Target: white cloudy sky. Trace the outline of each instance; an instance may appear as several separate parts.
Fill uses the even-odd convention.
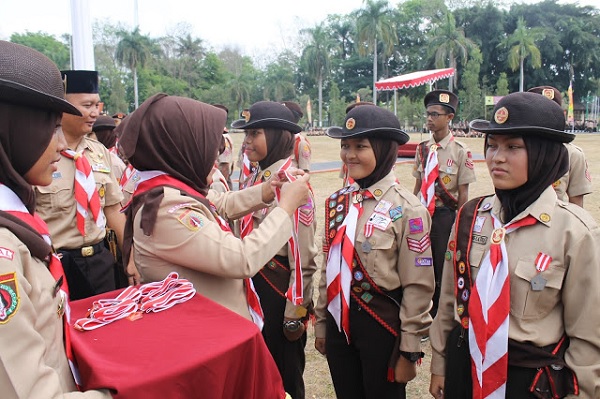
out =
[[[245,53],[250,55],[257,50],[267,50],[274,47],[283,48],[290,45],[285,41],[294,37],[297,30],[304,27],[311,27],[325,19],[328,14],[346,14],[361,7],[363,0],[297,0],[293,1],[275,0],[138,0],[138,11],[140,28],[143,33],[155,37],[164,35],[176,28],[178,23],[187,23],[191,26],[193,35],[202,39],[209,45],[218,48],[227,45],[236,45]],[[56,35],[71,32],[70,0],[0,0],[0,39],[8,39],[12,33],[36,32],[41,31]],[[132,27],[134,16],[134,0],[97,0],[88,2],[92,20],[116,22],[120,21]]]
[[[324,20],[328,14],[346,14],[361,7],[364,0],[170,0],[138,0],[139,22],[142,33],[157,37],[173,31],[179,23],[187,23],[191,27],[193,35],[204,40],[206,44],[218,49],[226,45],[237,45],[243,53],[251,56],[277,48],[295,47],[289,42],[297,38],[297,30],[306,27],[311,27]],[[43,31],[57,36],[71,32],[70,11],[71,0],[0,0],[0,39],[8,39],[13,32],[18,33]],[[133,27],[134,0],[75,0],[88,1],[92,20],[120,22]],[[600,0],[560,0],[566,2],[600,6]],[[400,0],[390,0],[390,4],[397,4]],[[541,0],[522,0],[529,2],[536,2]]]

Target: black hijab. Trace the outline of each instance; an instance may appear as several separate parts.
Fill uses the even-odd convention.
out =
[[[376,158],[376,166],[373,172],[365,178],[356,180],[356,181],[360,188],[367,188],[379,181],[391,171],[397,159],[398,144],[395,140],[381,139],[371,137],[367,137],[370,143]]]
[[[569,163],[568,152],[563,143],[558,142],[545,139],[535,136],[521,136],[524,141],[527,152],[528,159],[527,182],[521,186],[510,190],[504,190],[496,189],[495,191],[502,205],[504,213],[503,222],[507,223],[538,199],[541,194],[546,188],[559,179],[569,170]],[[487,136],[486,134],[485,147],[487,153]]]
[[[263,160],[259,161],[259,164],[262,170],[267,168],[280,160],[288,157],[293,153],[295,137],[292,133],[286,130],[277,128],[263,128],[267,146],[267,154]]]

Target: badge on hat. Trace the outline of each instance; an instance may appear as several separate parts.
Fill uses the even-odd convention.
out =
[[[501,107],[495,112],[494,117],[495,122],[499,124],[502,124],[506,122],[508,118],[508,111],[505,107]]]
[[[355,128],[356,122],[354,118],[349,118],[346,122],[346,126],[345,124],[346,129],[351,130]]]
[[[448,94],[446,93],[440,93],[439,97],[439,101],[442,103],[446,103],[446,104],[450,102],[450,98]]]
[[[243,112],[242,110],[241,116],[244,118],[246,123],[248,123],[250,119],[251,115],[249,110],[244,110]]]
[[[554,96],[555,94],[553,89],[552,89],[547,88],[542,90],[542,95],[551,100],[554,100]]]

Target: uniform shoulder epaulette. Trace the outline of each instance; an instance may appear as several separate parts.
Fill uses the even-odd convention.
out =
[[[400,184],[396,184],[394,187],[395,190],[402,198],[406,200],[406,202],[412,206],[417,206],[421,204],[420,200],[411,192]]]
[[[464,143],[460,141],[456,140],[454,140],[454,144],[455,143],[461,147],[461,148],[468,149],[468,146]]]
[[[558,205],[566,210],[572,214],[576,217],[590,230],[596,229],[599,227],[597,223],[593,217],[586,211],[582,208],[577,205],[568,202],[562,201],[558,201]]]

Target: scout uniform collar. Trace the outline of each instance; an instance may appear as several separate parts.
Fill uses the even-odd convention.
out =
[[[447,136],[442,139],[441,141],[436,143],[436,142],[432,135],[427,144],[429,146],[433,144],[436,144],[443,149],[447,147],[450,142],[454,140],[454,137],[450,131]]]
[[[379,201],[381,199],[391,186],[395,185],[396,181],[396,178],[393,170],[377,182],[366,189],[373,195],[375,200]]]
[[[281,167],[287,160],[287,157],[286,159],[282,159],[270,165],[266,168],[264,170],[260,170],[259,173],[257,181],[269,181],[277,172]]]
[[[515,220],[531,215],[541,223],[549,227],[554,214],[557,197],[553,188],[550,186],[545,189],[537,200],[536,200],[522,212],[513,219]],[[501,215],[501,204],[497,196],[493,196],[484,200],[478,209],[480,211],[490,211],[502,220],[499,216]]]

